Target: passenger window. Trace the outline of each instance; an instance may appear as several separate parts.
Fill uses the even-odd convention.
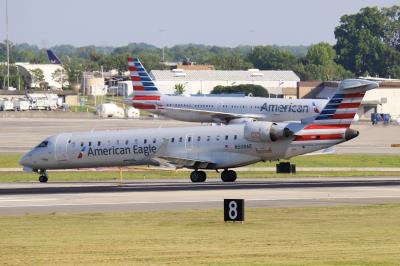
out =
[[[129,141],[127,139],[125,142],[125,145],[128,145]]]
[[[84,144],[82,141],[80,145],[82,148]]]
[[[148,143],[147,142],[147,139],[144,139],[144,144]]]
[[[70,140],[69,138],[68,143],[71,143],[71,139]]]
[[[237,135],[234,135],[234,140],[237,140]]]
[[[180,137],[179,138],[179,142],[182,142],[182,139],[184,138]]]
[[[201,137],[199,135],[197,138],[197,141],[200,141],[201,139]]]
[[[89,142],[88,146],[89,144],[89,148],[91,146],[91,142]]]
[[[171,140],[172,144],[174,141],[174,137],[172,137]]]
[[[120,142],[118,139],[116,143],[118,146]]]
[[[190,141],[191,143],[191,137],[190,136],[187,138],[189,143]]]
[[[218,134],[216,137],[217,142],[218,141],[220,140],[220,136]]]
[[[225,140],[228,140],[228,135],[226,135],[225,138]]]
[[[138,139],[135,139],[135,144],[138,144]]]
[[[102,145],[101,144],[100,140],[99,142],[98,140],[98,146]]]
[[[154,138],[153,141],[153,143],[156,143],[156,138]]]
[[[207,141],[210,141],[210,136],[207,136]]]

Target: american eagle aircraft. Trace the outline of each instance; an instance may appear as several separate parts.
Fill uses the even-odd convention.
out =
[[[204,182],[207,174],[202,169],[222,169],[221,178],[224,182],[234,182],[237,176],[235,171],[229,169],[264,161],[270,161],[289,158],[327,148],[352,139],[358,136],[358,131],[349,128],[366,91],[378,87],[377,83],[365,80],[351,79],[342,81],[334,95],[318,116],[304,123],[296,122],[285,122],[251,121],[231,125],[136,129],[115,131],[98,131],[67,133],[63,133],[49,137],[21,158],[20,163],[24,166],[24,170],[39,173],[39,182],[48,182],[47,170],[54,169],[66,169],[96,167],[117,167],[135,165],[162,165],[166,164],[193,169],[190,175],[192,182]]]
[[[244,122],[250,120],[256,120],[277,122],[290,121],[300,121],[304,119],[318,115],[328,101],[327,99],[284,99],[274,98],[252,97],[191,97],[164,95],[161,94],[158,89],[138,58],[128,58],[128,65],[133,85],[133,94],[124,100],[125,103],[139,109],[143,109],[153,113],[162,115],[177,120],[192,122],[204,122],[233,123]]]

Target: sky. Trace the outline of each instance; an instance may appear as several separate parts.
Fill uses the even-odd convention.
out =
[[[42,48],[63,44],[71,44],[77,46],[93,45],[100,46],[122,46],[132,42],[144,42],[160,47],[191,43],[234,47],[240,45],[308,45],[322,41],[335,44],[334,31],[342,15],[356,13],[361,8],[368,6],[377,6],[381,7],[399,4],[399,0],[286,0],[271,1],[263,0],[146,0],[139,1],[133,0],[8,0],[9,26],[9,39],[13,42],[35,44]],[[6,40],[5,0],[0,0],[0,40]]]

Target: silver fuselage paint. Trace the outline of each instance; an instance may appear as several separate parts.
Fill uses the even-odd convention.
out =
[[[149,110],[151,112],[163,115],[170,118],[183,121],[194,122],[219,122],[210,114],[203,114],[187,112],[182,112],[178,110],[168,109],[168,107],[175,108],[202,110],[216,112],[246,115],[256,115],[262,117],[256,120],[277,122],[294,121],[299,121],[316,116],[324,107],[328,101],[327,99],[290,99],[274,98],[252,97],[221,97],[199,96],[176,96],[162,95],[160,99],[161,106],[166,107],[165,109]]]
[[[161,128],[103,131],[98,131],[63,133],[47,138],[48,144],[46,148],[38,147],[34,148],[21,159],[21,164],[32,169],[64,169],[119,166],[154,164],[154,158],[160,157],[183,158],[187,160],[213,162],[212,166],[204,167],[215,169],[239,167],[266,160],[277,160],[311,152],[329,147],[344,141],[344,139],[317,143],[296,143],[292,137],[274,142],[264,143],[249,141],[244,137],[244,130],[245,124],[234,124],[236,125],[205,126],[170,128]],[[303,124],[293,123],[286,126],[295,132],[302,128]],[[192,168],[189,164],[182,167]]]

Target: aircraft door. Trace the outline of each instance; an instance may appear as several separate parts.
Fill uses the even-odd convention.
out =
[[[187,134],[185,138],[185,149],[187,153],[189,153],[193,151],[193,147],[194,139],[193,134]]]
[[[71,136],[71,134],[69,133],[63,133],[59,135],[58,135],[56,139],[55,148],[55,157],[57,161],[66,161],[69,159],[68,152],[68,142]]]

